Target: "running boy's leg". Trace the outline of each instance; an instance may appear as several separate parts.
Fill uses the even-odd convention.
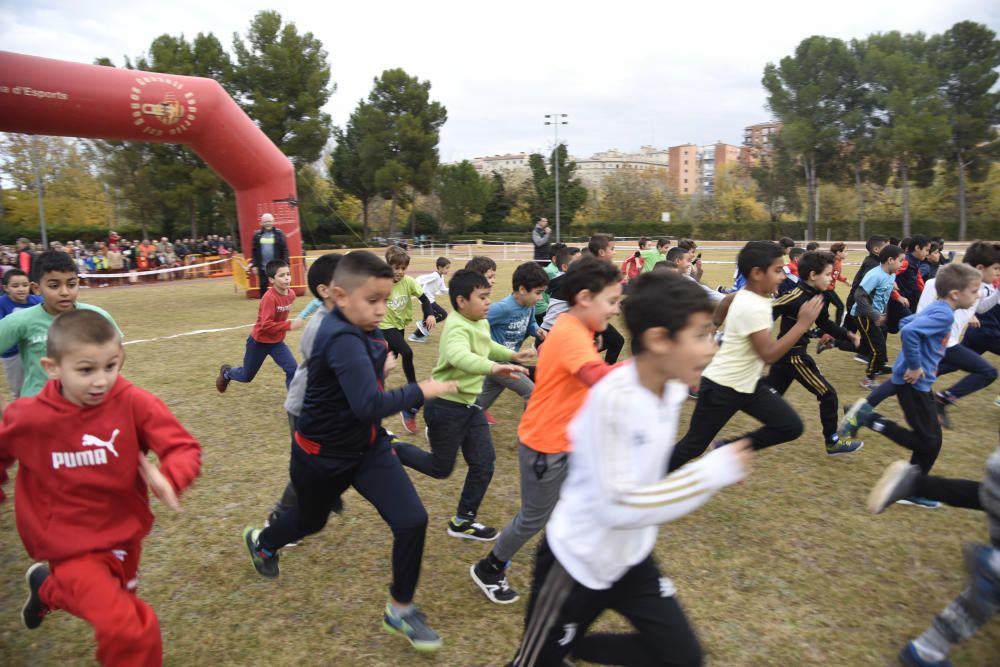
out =
[[[492,551],[495,558],[504,563],[512,559],[517,552],[535,535],[544,528],[554,508],[559,496],[559,492],[568,472],[569,457],[567,453],[547,454],[533,450],[523,444],[519,444],[518,453],[520,472],[520,490],[521,506],[516,515],[502,531]]]
[[[874,377],[879,369],[887,363],[887,357],[885,336],[881,328],[870,317],[860,316],[858,320],[858,330],[861,335],[863,350],[869,358],[865,373],[870,377]]]
[[[127,587],[136,577],[140,547],[136,545],[126,551],[124,559],[120,560],[110,551],[93,553],[65,561],[50,564],[51,574],[41,586],[40,595],[43,603],[51,609],[62,609],[85,620],[94,628],[97,645],[97,661],[106,665],[162,665],[162,640],[158,620],[152,608]]]
[[[424,415],[431,452],[427,451],[408,443],[396,443],[396,451],[400,461],[404,465],[434,478],[443,479],[449,477],[454,468],[458,452],[461,447],[468,421],[471,417],[471,410],[478,408],[440,399],[434,399],[424,404]]]
[[[533,574],[531,595],[525,617],[525,627],[522,639],[514,658],[508,667],[561,667],[564,658],[574,649],[574,644],[587,630],[604,608],[604,592],[590,590],[577,583],[558,562],[543,538],[538,547]]]
[[[382,332],[390,349],[401,359],[404,373],[407,383],[417,383],[413,359],[413,354],[412,350],[405,340],[403,329],[383,329]]]
[[[819,409],[824,438],[828,443],[836,435],[839,419],[837,412],[839,402],[837,392],[817,366],[814,359],[809,354],[798,354],[788,357],[788,363],[795,375],[795,380],[816,397],[819,404]],[[784,393],[778,387],[774,387],[780,394]]]
[[[896,385],[896,395],[910,429],[904,428],[880,415],[873,415],[871,427],[874,431],[882,433],[901,446],[912,451],[911,464],[918,465],[925,474],[929,473],[940,451],[942,441],[941,428],[933,395],[929,392],[920,392],[908,384]]]
[[[697,401],[690,422],[689,430],[675,446],[669,465],[669,471],[675,470],[702,454],[717,434],[740,408],[742,404],[742,395],[731,388],[723,386],[703,377],[701,383]]]
[[[489,375],[484,378],[483,388],[476,402],[484,410],[489,409],[505,388],[510,389],[519,395],[526,403],[534,388],[534,383],[527,377],[511,378]]]
[[[804,432],[804,426],[798,414],[764,379],[758,381],[753,397],[743,401],[740,410],[762,422],[764,426],[742,437],[750,437],[754,449],[759,450],[796,439]]]
[[[493,476],[496,457],[489,426],[481,409],[473,405],[466,407],[471,414],[467,422],[461,446],[463,456],[468,466],[465,480],[457,508],[456,517],[461,521],[474,521]]]
[[[961,343],[946,349],[945,354],[938,368],[938,376],[958,370],[964,370],[969,374],[944,392],[953,401],[980,390],[993,383],[998,377],[998,370],[985,359],[970,348]]]
[[[932,623],[919,638],[908,643],[901,652],[901,656],[917,653],[919,657],[928,662],[944,661],[954,646],[975,634],[979,629],[1000,612],[1000,595],[995,587],[992,595],[983,595],[984,591],[968,587],[951,603],[933,619]],[[985,574],[1000,582],[1000,525],[1000,448],[988,459],[985,479],[980,490],[980,499],[988,517],[988,524],[993,550],[987,552],[987,562],[980,564],[990,571]],[[984,572],[974,572],[972,577],[983,576]]]
[[[244,359],[242,367],[232,368],[225,372],[225,377],[230,380],[239,382],[248,383],[252,381],[270,352],[271,344],[260,343],[248,336],[246,344]]]
[[[428,516],[410,480],[388,442],[381,439],[366,456],[353,480],[354,488],[374,506],[393,533],[392,565],[393,575],[389,591],[394,601],[403,604],[411,604],[419,580]]]
[[[325,526],[331,511],[336,505],[345,489],[351,484],[360,462],[352,460],[326,458],[309,454],[293,443],[290,461],[290,476],[299,502],[281,515],[259,534],[256,546],[272,553],[289,543],[318,532]]]
[[[286,378],[286,388],[289,386],[297,368],[297,362],[293,354],[287,345],[283,341],[272,345],[268,353],[275,362],[285,372]]]
[[[573,657],[593,663],[604,664],[695,667],[702,665],[702,651],[697,638],[676,598],[673,582],[662,575],[651,555],[631,568],[608,592],[608,607],[622,615],[636,628],[637,632],[626,634],[600,633],[586,634],[578,640],[573,650]]]

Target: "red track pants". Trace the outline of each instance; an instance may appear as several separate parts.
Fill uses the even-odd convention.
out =
[[[94,627],[97,646],[96,657],[102,665],[115,667],[124,666],[162,666],[162,641],[158,620],[152,608],[134,593],[141,547],[137,545],[126,550],[97,552],[50,564],[51,575],[44,583],[40,591],[41,600],[52,610],[61,609],[86,621]]]

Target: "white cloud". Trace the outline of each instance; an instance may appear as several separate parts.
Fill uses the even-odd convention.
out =
[[[653,141],[657,146],[722,141],[738,143],[744,126],[767,118],[760,80],[764,65],[791,53],[799,41],[815,33],[847,39],[890,30],[940,32],[959,20],[975,20],[1000,30],[1000,5],[993,0],[958,0],[947,4],[933,0],[848,0],[821,8],[796,0],[749,3],[732,0],[680,4],[620,0],[595,4],[514,0],[506,3],[434,2],[313,3],[298,0],[273,3],[189,0],[162,3],[95,0],[85,5],[70,1],[7,0],[0,7],[0,44],[7,50],[81,62],[107,55],[120,65],[124,56],[139,56],[159,34],[213,32],[228,48],[234,32],[243,33],[257,10],[273,8],[324,43],[338,89],[327,107],[336,123],[343,123],[381,70],[396,66],[433,83],[432,95],[448,107],[449,119],[442,133],[441,158],[454,160],[487,154],[542,149],[552,142],[551,128],[543,125],[545,112],[569,113],[569,125],[559,131],[579,157],[612,147],[630,151]]]

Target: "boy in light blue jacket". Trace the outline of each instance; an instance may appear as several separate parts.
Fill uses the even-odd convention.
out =
[[[901,322],[901,350],[894,362],[891,383],[909,428],[903,427],[875,412],[866,399],[860,399],[849,410],[841,424],[840,433],[853,437],[863,425],[883,434],[901,446],[912,451],[911,464],[919,466],[924,475],[929,473],[940,451],[942,438],[934,396],[931,390],[954,320],[954,310],[973,306],[978,298],[981,276],[979,271],[965,264],[950,264],[938,272],[935,286],[939,299],[918,314],[906,317]],[[909,497],[899,502],[930,508],[938,507],[938,502],[918,497]]]

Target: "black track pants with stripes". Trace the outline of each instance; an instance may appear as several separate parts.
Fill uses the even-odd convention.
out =
[[[823,375],[816,364],[814,359],[801,348],[794,348],[773,365],[766,382],[780,394],[784,395],[793,381],[797,382],[816,397],[818,401],[824,437],[828,442],[837,431],[838,425],[838,397],[835,389]]]
[[[543,538],[538,546],[531,596],[526,617],[525,633],[514,659],[507,667],[560,667],[567,656],[603,665],[698,667],[703,662],[701,646],[676,598],[673,583],[662,575],[651,555],[630,568],[608,590],[589,589],[573,579],[558,561]],[[604,610],[613,610],[625,617],[637,631],[629,634],[604,633],[588,633],[588,629]]]

